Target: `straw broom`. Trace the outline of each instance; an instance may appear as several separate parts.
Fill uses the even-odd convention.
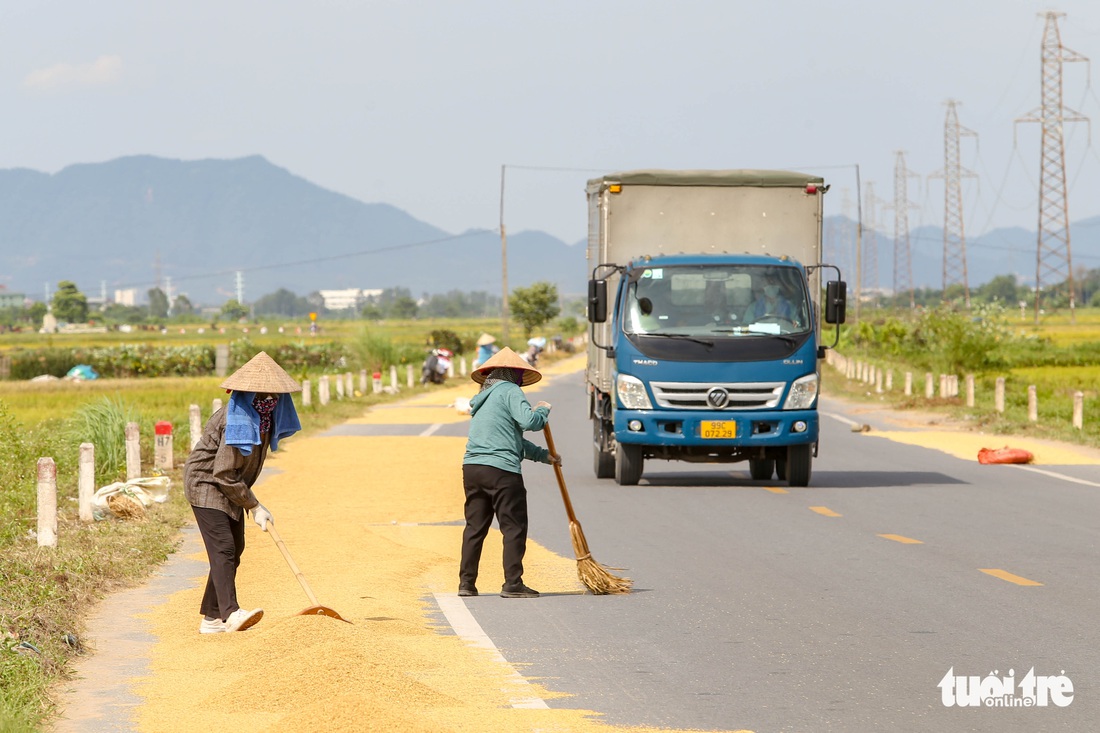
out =
[[[612,594],[622,594],[630,592],[633,580],[615,576],[605,567],[593,559],[580,524],[577,520],[569,497],[560,464],[553,465],[569,522],[571,538],[578,565],[578,578],[595,595]],[[543,428],[550,455],[557,455],[548,422]]]

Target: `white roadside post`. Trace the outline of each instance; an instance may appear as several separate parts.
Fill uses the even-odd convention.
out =
[[[81,443],[79,447],[78,478],[78,508],[80,520],[86,522],[94,521],[92,502],[95,489],[95,470],[94,443]]]
[[[344,377],[345,383],[345,393],[349,398],[354,396],[354,385],[353,376],[350,371],[345,373]]]
[[[302,389],[301,396],[302,407],[309,407],[312,402],[311,385],[310,380],[303,380],[301,384]]]
[[[171,470],[174,466],[173,443],[173,427],[171,423],[166,421],[158,421],[154,427],[154,469]]]
[[[55,547],[57,543],[57,508],[56,465],[53,459],[49,457],[42,457],[37,460],[37,543],[39,547]]]
[[[319,386],[319,401],[322,406],[326,406],[329,402],[330,398],[329,387],[329,376],[326,374],[320,377]]]
[[[1030,422],[1037,422],[1038,418],[1037,411],[1037,393],[1035,385],[1028,385],[1028,418]]]
[[[345,386],[341,375],[337,374],[334,379],[335,385],[336,395],[338,399],[343,399],[345,396]]]
[[[395,365],[390,365],[390,383],[396,393],[399,389],[397,373],[397,369]]]
[[[1073,427],[1079,430],[1083,430],[1083,399],[1084,395],[1082,391],[1075,391],[1073,399]]]
[[[193,450],[201,438],[202,431],[201,412],[199,405],[193,403],[189,408],[190,447]]]
[[[367,391],[367,369],[364,368],[359,370],[359,389],[360,393],[365,395]]]
[[[212,400],[212,413],[216,412],[223,408],[223,402],[220,398],[216,398]]]
[[[973,374],[969,374],[965,376],[966,392],[966,403],[967,407],[975,407],[975,378]]]
[[[410,364],[408,364],[406,369],[407,385],[410,389],[414,387],[413,366]]]
[[[138,422],[128,422],[125,429],[126,480],[128,481],[141,477],[140,437]]]
[[[999,413],[1004,413],[1005,409],[1005,377],[997,377],[995,385],[995,410]]]

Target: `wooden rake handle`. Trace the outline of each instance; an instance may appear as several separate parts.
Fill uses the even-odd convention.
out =
[[[273,521],[269,521],[267,527],[267,531],[272,537],[309,599],[314,606],[320,606],[319,601],[311,589],[302,573],[291,556],[283,541],[275,528]]]
[[[567,490],[561,465],[556,462],[553,466],[568,518],[572,522],[577,522]],[[543,430],[549,452],[553,456],[559,455],[556,450],[548,421],[544,426]]]

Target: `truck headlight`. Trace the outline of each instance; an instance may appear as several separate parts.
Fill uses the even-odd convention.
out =
[[[617,378],[617,394],[622,405],[628,409],[653,409],[651,404],[644,383],[637,378],[629,375],[619,374]]]
[[[784,410],[796,410],[809,409],[814,404],[818,390],[818,375],[814,373],[800,378],[794,381],[784,404]]]

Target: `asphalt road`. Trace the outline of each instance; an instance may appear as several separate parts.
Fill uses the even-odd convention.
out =
[[[627,596],[547,595],[535,600],[506,600],[490,594],[463,600],[506,659],[525,674],[573,697],[547,704],[595,709],[611,724],[765,731],[937,731],[1094,730],[1100,717],[1096,678],[1100,675],[1100,582],[1096,568],[1100,565],[1100,465],[1044,466],[1045,475],[1011,466],[992,466],[850,430],[845,406],[825,400],[820,453],[808,489],[750,480],[746,463],[718,467],[648,461],[640,486],[624,487],[594,478],[582,373],[559,378],[537,397],[553,403],[552,424],[571,497],[595,559],[635,579],[635,591]],[[550,467],[526,464],[533,540],[571,558],[567,519]],[[1024,694],[1018,686],[1032,668],[1041,688],[1056,688],[1069,705],[990,707],[993,697],[1020,704]],[[977,706],[945,706],[942,682],[950,669],[956,677],[975,677]],[[953,689],[966,702],[969,680]]]

